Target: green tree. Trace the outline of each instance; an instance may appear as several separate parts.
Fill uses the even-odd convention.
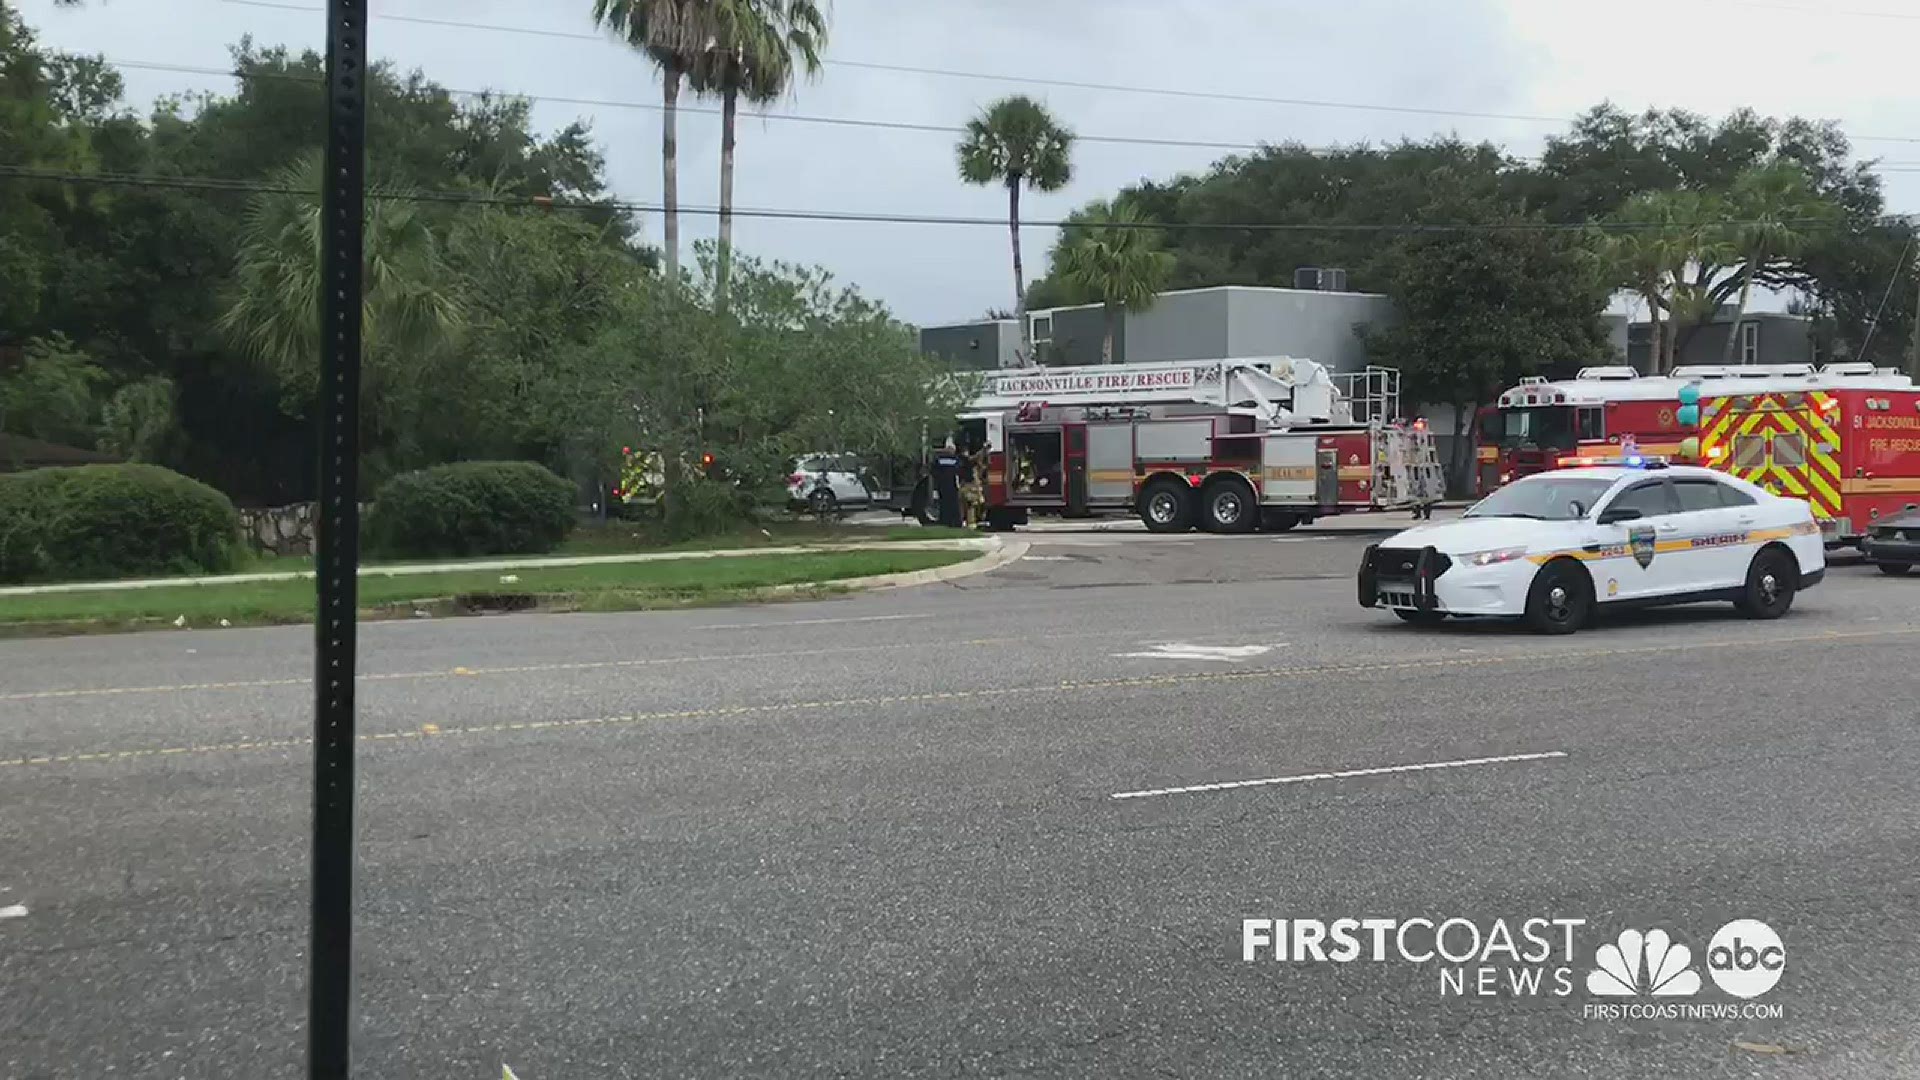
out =
[[[368,205],[365,225],[363,339],[367,445],[377,474],[418,464],[418,432],[412,425],[431,397],[456,384],[449,362],[465,325],[464,311],[431,222],[419,205],[404,198],[406,191],[375,192]],[[241,247],[220,328],[278,377],[295,407],[311,399],[317,388],[320,352],[319,259],[322,219],[318,200],[319,162],[311,157],[283,172],[278,186],[306,194],[267,194],[254,199],[246,216]]]
[[[1733,183],[1726,202],[1728,214],[1736,223],[1729,242],[1743,260],[1735,271],[1740,287],[1734,321],[1725,340],[1722,362],[1732,364],[1738,335],[1737,329],[1748,308],[1754,283],[1770,268],[1786,269],[1805,250],[1810,230],[1828,227],[1839,216],[1832,204],[1815,196],[1801,167],[1790,162],[1777,162],[1744,171]]]
[[[1611,292],[1601,264],[1576,232],[1535,228],[1541,221],[1509,205],[1449,191],[1436,197],[1429,211],[1433,218],[1487,227],[1410,234],[1397,239],[1386,253],[1382,271],[1400,317],[1392,326],[1363,332],[1370,360],[1402,371],[1402,402],[1449,405],[1455,435],[1449,473],[1456,490],[1466,490],[1471,446],[1465,435],[1477,407],[1524,376],[1577,367],[1606,357],[1608,348],[1600,317]]]
[[[663,91],[662,151],[665,265],[669,278],[679,273],[679,251],[677,161],[677,106],[681,86],[711,38],[710,12],[712,0],[594,0],[592,11],[594,22],[621,37],[628,46],[645,54],[661,72]]]
[[[812,0],[710,0],[711,39],[690,72],[690,83],[698,93],[719,95],[722,101],[722,129],[716,286],[723,307],[732,247],[734,170],[738,103],[743,96],[752,104],[772,103],[787,92],[797,74],[817,75],[827,35],[827,19],[821,7]]]
[[[53,442],[80,445],[91,444],[97,406],[95,392],[106,376],[93,360],[63,335],[56,333],[50,337],[29,339],[18,369],[0,375],[0,430]]]
[[[761,262],[735,253],[725,315],[716,314],[717,258],[711,245],[701,245],[700,273],[683,283],[649,279],[618,295],[616,316],[604,321],[592,339],[560,355],[558,384],[572,389],[558,406],[571,426],[647,454],[659,454],[664,481],[663,502],[669,528],[682,534],[716,526],[782,487],[793,456],[827,449],[884,454],[916,451],[923,431],[950,423],[963,389],[918,350],[913,333],[882,307],[816,269]],[[716,482],[697,464],[710,453]]]
[[[130,462],[153,462],[162,456],[175,427],[175,386],[165,377],[151,376],[122,386],[102,405],[99,444],[101,449],[115,454]]]
[[[1109,206],[1101,206],[1067,228],[1055,274],[1104,306],[1105,321],[1102,355],[1104,363],[1112,363],[1118,319],[1122,309],[1140,311],[1151,307],[1170,275],[1174,260],[1161,246],[1160,236],[1130,203],[1120,200]]]
[[[1026,318],[1025,285],[1021,253],[1020,218],[1020,193],[1023,186],[1044,192],[1059,190],[1071,179],[1072,133],[1057,122],[1042,105],[1024,96],[1013,96],[998,100],[969,122],[957,150],[960,175],[965,182],[976,185],[1003,184],[1008,192],[1010,234],[1015,292],[1015,313],[1020,322],[1023,358],[1031,359],[1031,331]]]

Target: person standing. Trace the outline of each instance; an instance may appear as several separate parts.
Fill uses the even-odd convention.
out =
[[[959,487],[960,471],[964,460],[956,448],[953,440],[949,438],[934,458],[933,465],[934,488],[939,500],[939,521],[941,525],[957,528],[962,524],[962,511]]]

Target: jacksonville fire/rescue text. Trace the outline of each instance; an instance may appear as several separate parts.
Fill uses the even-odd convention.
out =
[[[1374,961],[1441,965],[1441,992],[1461,996],[1567,996],[1573,991],[1574,930],[1585,924],[1585,919],[1532,917],[1520,920],[1496,919],[1486,923],[1461,917],[1438,919],[1416,917],[1404,919],[1385,918],[1287,919],[1247,918],[1242,920],[1243,961],[1265,960],[1294,963]]]

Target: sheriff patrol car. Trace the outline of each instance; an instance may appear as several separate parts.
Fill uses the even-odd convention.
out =
[[[1360,604],[1369,609],[1383,606],[1410,623],[1436,623],[1450,616],[1521,617],[1536,632],[1572,633],[1601,608],[1730,600],[1748,617],[1772,620],[1788,612],[1797,591],[1818,583],[1825,574],[1824,543],[1808,502],[1778,496],[1722,472],[1649,460],[1616,467],[1579,467],[1540,473],[1505,486],[1469,509],[1459,521],[1418,525],[1367,549],[1358,578]]]

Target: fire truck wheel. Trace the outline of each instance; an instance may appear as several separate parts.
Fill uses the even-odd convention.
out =
[[[1793,556],[1786,548],[1770,545],[1756,555],[1750,567],[1742,594],[1736,605],[1740,613],[1750,618],[1768,620],[1782,617],[1791,608],[1798,581],[1798,566]]]
[[[1586,570],[1572,560],[1558,560],[1547,564],[1538,572],[1529,591],[1524,616],[1525,625],[1536,632],[1547,634],[1570,634],[1581,628],[1588,620],[1593,604],[1592,581]]]
[[[1913,564],[1907,563],[1883,563],[1877,564],[1881,573],[1891,576],[1904,576],[1910,572]]]
[[[1150,482],[1141,493],[1139,505],[1139,516],[1150,531],[1162,533],[1183,532],[1191,528],[1194,513],[1193,496],[1190,488],[1171,479],[1162,479]]]
[[[917,487],[912,501],[913,515],[921,525],[931,527],[939,524],[939,510],[938,495],[927,482],[923,481]]]
[[[1225,478],[1213,481],[1202,493],[1203,514],[1202,523],[1207,531],[1226,534],[1246,533],[1252,530],[1258,519],[1259,507],[1251,489],[1245,482],[1236,478]]]

